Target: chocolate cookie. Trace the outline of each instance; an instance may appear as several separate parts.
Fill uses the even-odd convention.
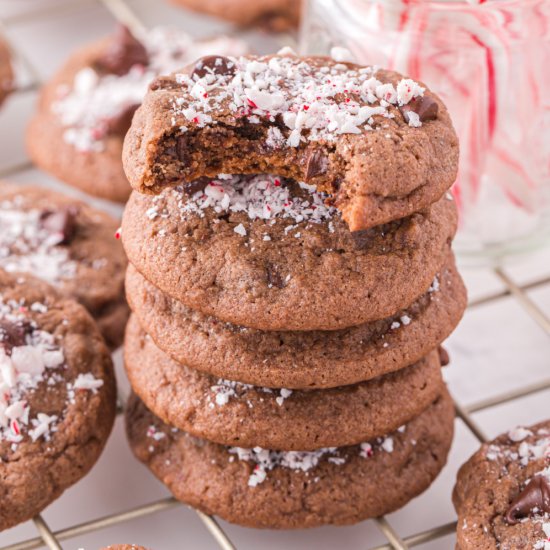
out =
[[[141,192],[158,193],[165,187],[207,176],[214,177],[218,174],[275,174],[311,184],[330,194],[352,231],[367,229],[411,214],[439,200],[457,177],[458,141],[447,110],[439,98],[423,86],[396,73],[318,57],[301,58],[291,54],[261,57],[211,57],[202,59],[186,69],[153,83],[126,137],[123,158],[125,171],[133,188]]]
[[[326,390],[297,390],[263,388],[206,375],[172,360],[160,350],[132,316],[127,328],[124,353],[126,371],[132,387],[148,408],[165,422],[196,436],[222,444],[285,450],[317,449],[324,447],[353,445],[392,432],[425,410],[441,392],[442,382],[439,355],[436,350],[413,366],[363,383]]]
[[[278,32],[298,27],[302,0],[256,0],[252,2],[245,0],[233,0],[229,2],[225,0],[170,0],[175,4],[183,6],[192,10],[221,18],[241,26],[266,28]]]
[[[64,296],[75,299],[87,308],[95,319],[109,346],[116,347],[122,343],[124,328],[129,312],[124,295],[124,273],[127,263],[121,244],[114,238],[119,223],[106,214],[70,197],[43,188],[26,186],[22,187],[0,182],[0,268],[10,272],[22,272],[37,276],[56,287]]]
[[[5,41],[0,36],[0,104],[2,103],[13,87],[14,75],[11,60],[10,51]]]
[[[550,533],[550,420],[528,428],[516,428],[483,445],[460,469],[453,495],[453,500],[458,514],[457,535],[457,547],[461,550],[486,550],[498,548],[504,550],[545,550],[549,547]]]
[[[161,195],[154,197],[134,193],[127,204],[122,223],[122,238],[129,260],[143,276],[168,295],[203,313],[231,323],[263,330],[335,330],[389,317],[412,303],[427,290],[449,255],[449,244],[455,232],[457,220],[455,203],[445,197],[423,212],[359,233],[351,233],[335,209],[324,204],[323,197],[310,186],[282,180],[273,176],[254,176],[216,180],[191,196],[181,187],[165,190]]]
[[[37,112],[28,129],[27,146],[30,156],[37,165],[57,177],[91,194],[125,203],[131,190],[121,165],[122,145],[124,136],[130,125],[133,114],[146,92],[149,82],[158,75],[174,70],[200,56],[215,52],[240,54],[247,50],[239,40],[221,37],[210,41],[196,41],[181,31],[165,28],[154,29],[143,36],[141,43],[124,27],[119,27],[114,35],[75,52],[42,91]]]
[[[0,531],[32,518],[88,472],[98,458],[110,433],[115,418],[116,396],[113,368],[109,352],[93,320],[82,306],[73,301],[59,297],[53,289],[41,281],[23,276],[14,277],[0,271],[0,457]]]
[[[454,409],[452,402],[446,391],[425,412],[391,435],[350,447],[322,449],[310,452],[283,452],[223,446],[195,438],[164,424],[147,410],[136,397],[131,400],[127,412],[127,428],[130,444],[137,458],[146,464],[159,479],[167,485],[176,498],[207,513],[215,514],[228,521],[251,527],[276,528],[301,528],[332,524],[350,524],[396,510],[427,488],[445,464],[453,433]]]
[[[127,272],[126,289],[130,306],[157,345],[175,360],[188,366],[217,377],[263,386],[295,389],[332,387],[360,382],[414,363],[440,344],[452,331],[459,321],[466,306],[466,290],[450,256],[428,291],[413,304],[392,317],[337,331],[265,332],[221,322],[215,318],[203,315],[168,297],[146,280],[130,265]]]

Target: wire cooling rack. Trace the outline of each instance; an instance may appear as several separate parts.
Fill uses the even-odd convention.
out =
[[[164,498],[150,503],[80,523],[54,532],[40,514],[33,519],[38,536],[5,546],[1,550],[28,550],[45,547],[51,550],[62,550],[61,542],[174,508],[183,505],[173,498]],[[61,13],[86,5],[101,4],[108,10],[115,20],[123,23],[139,34],[147,27],[136,14],[126,0],[61,0],[53,4],[40,4],[33,9],[7,16],[0,15],[0,34],[11,24],[36,20],[56,12]],[[497,302],[511,296],[550,338],[550,319],[531,297],[529,292],[537,289],[550,288],[550,264],[548,274],[526,284],[517,283],[503,268],[494,268],[493,273],[502,284],[503,289],[483,296],[470,302],[468,309]],[[456,416],[480,443],[489,440],[471,415],[550,389],[550,378],[464,406],[455,400]],[[447,523],[410,535],[402,537],[386,517],[372,519],[388,542],[369,548],[365,546],[365,550],[406,550],[429,542],[441,540],[455,531],[456,522]],[[38,90],[41,84],[39,73],[31,60],[11,43],[13,57],[29,76],[21,80],[13,94],[21,94]],[[197,515],[222,550],[236,550],[236,546],[214,518],[195,509]],[[15,163],[0,170],[0,178],[12,176],[33,167],[30,162]],[[118,414],[123,414],[124,404],[119,404]]]

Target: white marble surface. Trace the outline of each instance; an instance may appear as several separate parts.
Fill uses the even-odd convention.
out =
[[[445,374],[455,399],[465,405],[550,378],[550,337],[529,316],[514,298],[508,297],[469,310],[460,326],[447,344],[453,360]],[[0,19],[5,19],[7,36],[23,57],[17,62],[19,82],[24,86],[31,81],[33,73],[28,66],[29,61],[40,79],[46,79],[73,48],[103,35],[112,27],[113,17],[99,2],[56,0],[0,0]],[[53,529],[60,529],[94,518],[121,511],[167,496],[167,491],[132,456],[127,447],[123,427],[119,419],[106,451],[91,473],[46,510],[43,515]],[[218,546],[193,511],[183,506],[64,542],[63,548],[94,550],[113,542],[136,542],[157,550],[196,549],[214,549]],[[455,520],[450,495],[457,469],[479,445],[461,421],[457,421],[455,439],[447,468],[427,492],[388,518],[397,531],[404,536]],[[386,542],[374,522],[367,522],[351,527],[292,532],[254,531],[221,523],[239,549],[330,549],[334,548],[365,549]],[[23,144],[24,126],[32,111],[35,92],[14,95],[0,112],[0,169],[27,162]],[[550,390],[475,414],[474,418],[488,436],[493,436],[519,423],[533,423],[549,417]],[[167,23],[179,26],[198,36],[212,35],[225,30],[222,24],[171,7],[160,1],[130,0],[130,5],[147,25]],[[517,283],[527,283],[550,274],[550,248],[507,267],[507,272]],[[464,270],[471,300],[503,290],[502,282],[489,270]],[[31,167],[27,167],[10,177],[22,183],[36,183],[84,196]],[[37,535],[34,524],[28,523],[0,534],[0,547]],[[550,284],[531,290],[528,294],[550,317]],[[256,47],[264,51],[278,48],[282,40],[254,34],[250,36]],[[437,550],[454,548],[453,537],[449,536],[417,548]],[[120,215],[120,208],[106,202],[87,199],[116,215]],[[120,386],[128,387],[117,359]],[[28,17],[32,10],[42,12],[41,17]]]

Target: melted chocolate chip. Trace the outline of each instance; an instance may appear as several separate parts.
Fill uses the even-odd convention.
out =
[[[190,196],[200,191],[203,191],[206,187],[213,179],[206,177],[202,177],[192,181],[183,183],[183,192]]]
[[[409,122],[409,117],[408,112],[413,111],[418,115],[421,122],[424,122],[428,120],[432,120],[437,119],[439,107],[437,102],[429,96],[419,96],[414,98],[406,104],[399,107],[399,109],[407,123]]]
[[[137,65],[146,66],[149,61],[148,53],[145,47],[137,40],[126,26],[119,25],[116,30],[111,42],[103,54],[95,63],[95,68],[101,72],[121,76],[127,74],[133,66]]]
[[[360,250],[365,249],[374,236],[374,233],[371,228],[369,229],[355,231],[351,232],[352,239],[356,250]]]
[[[450,362],[450,358],[448,353],[444,347],[440,346],[439,345],[438,350],[440,363],[442,367],[447,366]]]
[[[122,112],[117,116],[113,118],[108,121],[108,129],[109,133],[122,137],[124,137],[129,129],[131,125],[132,119],[135,112],[139,106],[138,104],[134,104],[129,106]]]
[[[10,355],[13,348],[16,347],[26,345],[26,336],[29,331],[30,325],[27,321],[17,322],[12,322],[5,319],[0,319],[0,347],[4,350],[6,354]]]
[[[197,76],[198,78],[202,78],[208,74],[212,74],[230,76],[234,75],[236,71],[236,67],[235,63],[226,57],[220,56],[206,56],[198,60],[191,74],[191,77]]]
[[[77,227],[76,219],[79,209],[75,206],[71,206],[55,210],[44,210],[40,216],[40,227],[49,233],[60,237],[56,244],[61,244],[65,245],[70,243],[75,236]]]
[[[312,178],[326,173],[328,165],[328,159],[319,149],[315,149],[310,151],[307,157],[306,162],[306,171],[305,178],[306,182]]]
[[[520,494],[515,497],[506,513],[505,520],[512,525],[518,523],[520,519],[535,514],[539,514],[550,513],[550,484],[545,476],[539,475],[532,478]]]
[[[282,289],[284,286],[284,282],[282,277],[275,266],[269,265],[266,268],[266,275],[268,286],[277,288]]]

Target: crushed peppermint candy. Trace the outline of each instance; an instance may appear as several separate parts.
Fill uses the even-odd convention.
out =
[[[170,73],[205,55],[224,52],[239,55],[246,52],[247,47],[241,40],[225,37],[201,41],[195,39],[178,29],[158,27],[147,32],[143,38],[143,44],[147,50],[149,61],[148,66],[134,65],[125,75],[100,74],[91,67],[84,67],[75,74],[72,86],[63,85],[57,89],[58,99],[51,104],[51,109],[65,128],[63,136],[65,141],[80,151],[102,151],[105,147],[104,139],[109,132],[109,122],[141,103],[147,91],[149,83],[158,75]]]
[[[429,294],[430,293],[438,292],[440,289],[440,284],[438,276],[436,275],[433,280],[431,285],[428,290]]]
[[[190,197],[183,195],[181,188],[165,191],[181,194],[178,206],[183,217],[189,213],[195,213],[203,216],[205,208],[213,208],[216,213],[233,212],[245,212],[251,220],[259,219],[268,220],[276,218],[288,218],[297,223],[319,223],[331,219],[337,212],[336,208],[325,204],[326,197],[323,193],[319,193],[314,187],[303,183],[298,184],[305,197],[293,196],[289,188],[281,178],[271,175],[259,175],[254,177],[244,176],[232,176],[214,179],[205,186],[204,190],[198,191]],[[240,224],[233,229],[237,233],[245,237],[246,229]]]
[[[229,453],[236,455],[238,460],[255,463],[254,469],[248,480],[249,487],[255,487],[265,481],[269,471],[277,467],[287,468],[291,470],[306,472],[316,467],[323,458],[334,465],[343,465],[347,459],[342,453],[343,449],[335,447],[322,448],[314,451],[278,451],[268,450],[258,447],[251,449],[236,447],[228,448]],[[394,448],[393,437],[381,437],[370,443],[362,443],[359,447],[359,456],[363,458],[370,458],[376,450],[392,453]]]
[[[8,272],[22,272],[36,274],[42,279],[52,284],[58,283],[63,279],[73,278],[77,271],[77,263],[71,259],[67,247],[60,245],[60,235],[51,232],[40,223],[43,212],[37,209],[24,210],[24,198],[20,196],[10,200],[0,201],[0,267]]]
[[[275,398],[276,403],[280,406],[282,406],[284,402],[293,392],[291,390],[283,388],[278,390],[269,388],[255,386],[231,380],[219,379],[216,384],[210,387],[210,390],[215,394],[213,403],[211,402],[212,405],[223,406],[227,404],[232,398],[237,399],[251,390],[255,390],[262,393],[275,395],[279,393]]]
[[[155,441],[159,441],[166,437],[165,433],[157,429],[155,425],[150,425],[148,428],[147,433],[147,437],[149,437],[155,440]]]
[[[290,55],[260,58],[246,57],[230,57],[234,70],[227,72],[206,71],[200,74],[176,74],[176,81],[184,87],[186,94],[178,97],[173,101],[173,126],[179,126],[181,131],[187,131],[186,122],[201,127],[214,123],[212,112],[228,110],[238,117],[245,117],[253,124],[258,123],[261,118],[272,123],[278,118],[284,124],[287,136],[283,137],[280,131],[268,133],[267,144],[275,149],[284,144],[290,147],[297,147],[304,141],[335,141],[336,136],[343,134],[359,134],[365,131],[372,131],[376,126],[373,116],[393,118],[396,110],[389,107],[404,106],[416,97],[423,96],[425,89],[413,80],[404,78],[396,85],[382,82],[376,78],[377,69],[371,67],[351,68],[341,63],[319,65]],[[342,49],[335,49],[333,53],[337,60],[343,61],[349,54]],[[408,122],[412,126],[421,126],[420,118],[411,117]]]
[[[509,439],[514,442],[519,442],[534,434],[530,430],[523,427],[518,427],[509,431],[508,434]]]
[[[402,315],[400,318],[401,324],[405,326],[409,325],[410,324],[412,320],[410,316],[406,315]]]
[[[510,461],[518,461],[522,466],[526,466],[530,461],[546,458],[550,458],[550,433],[546,430],[539,430],[535,435],[528,428],[518,427],[507,433],[509,440],[513,443],[519,443],[516,451],[512,449],[509,445],[492,443],[488,445],[485,451],[486,458],[491,461],[495,461],[503,459]],[[534,439],[532,442],[526,440],[529,438]]]
[[[537,541],[533,546],[533,550],[550,550],[550,521],[541,522],[541,527],[546,539]],[[549,517],[545,519],[550,519]]]
[[[60,371],[66,368],[64,353],[51,333],[41,330],[25,316],[25,312],[29,309],[43,313],[48,311],[47,305],[35,302],[28,308],[24,302],[11,300],[5,302],[0,294],[0,441],[6,441],[12,444],[13,451],[24,440],[26,434],[33,442],[40,439],[49,440],[52,434],[56,432],[59,416],[32,410],[27,398],[42,385],[53,386],[64,381]],[[72,386],[76,390],[89,390],[96,391],[104,382],[96,379],[90,374],[80,374]],[[17,341],[10,340],[10,330],[16,331]],[[67,400],[71,401],[70,391]]]

